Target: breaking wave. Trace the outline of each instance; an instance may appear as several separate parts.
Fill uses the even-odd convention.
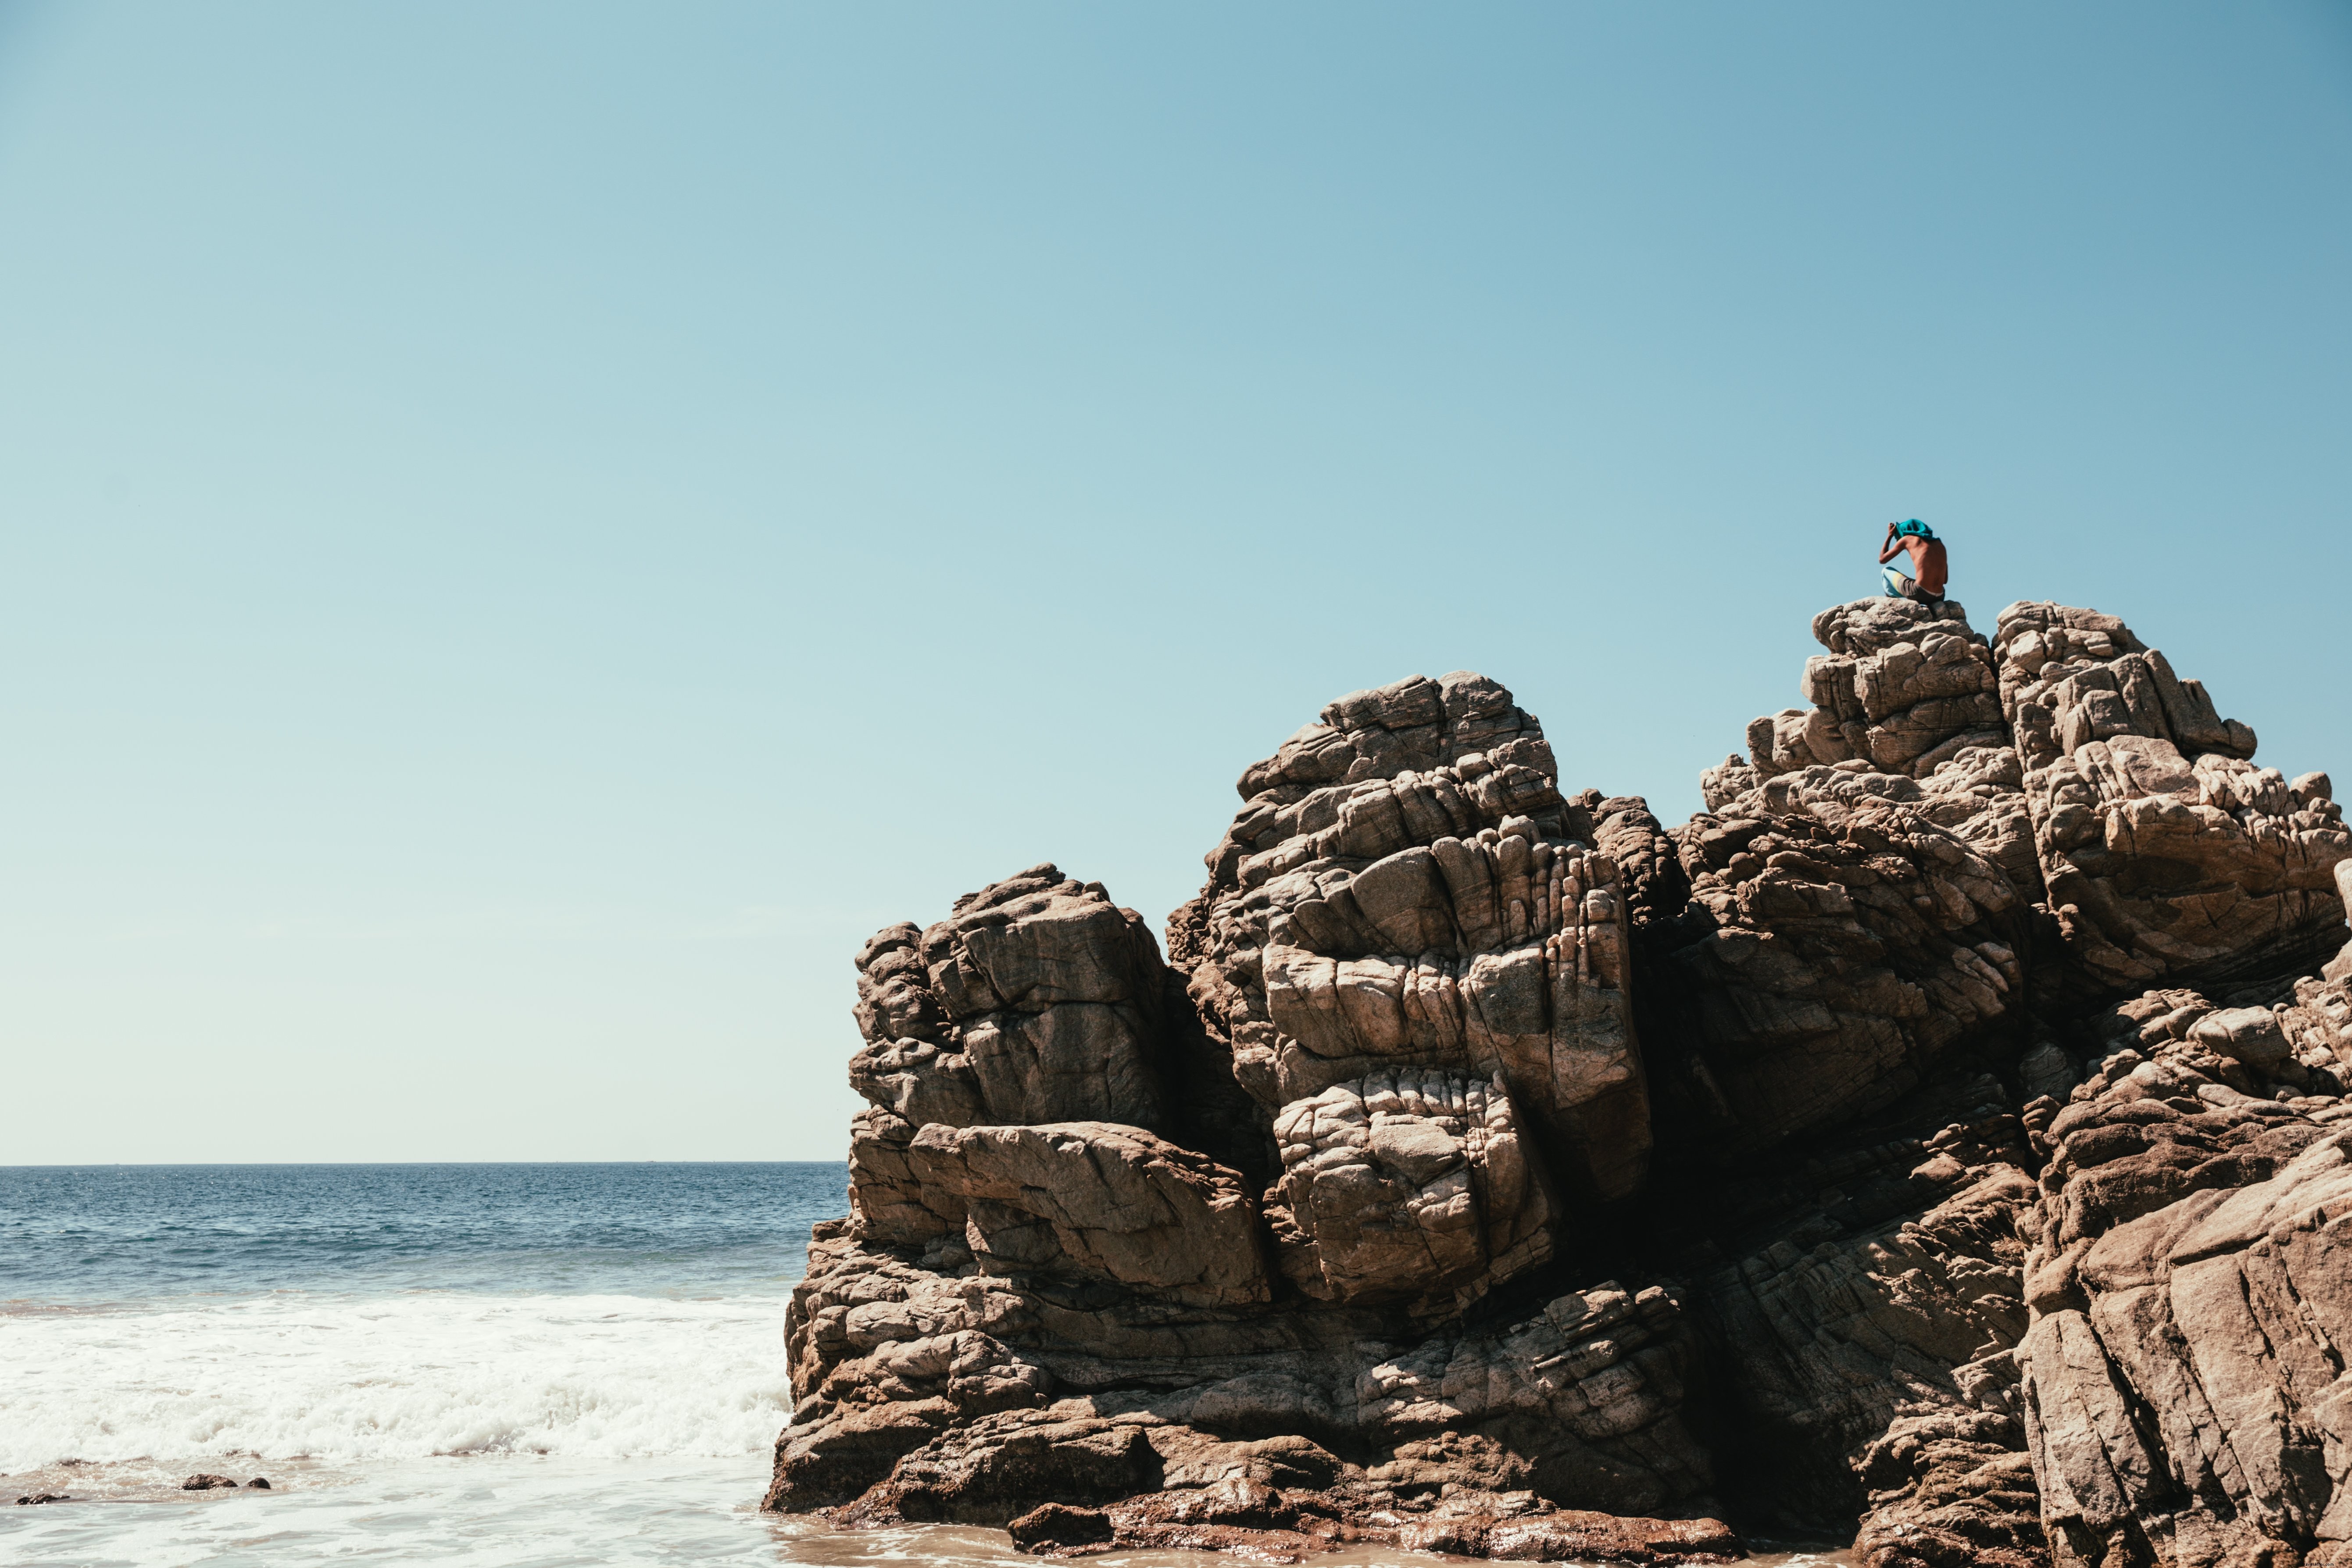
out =
[[[23,1472],[67,1463],[182,1462],[232,1456],[331,1462],[501,1453],[594,1458],[714,1457],[751,1454],[772,1445],[790,1409],[781,1332],[786,1303],[782,1296],[688,1300],[613,1295],[492,1296],[433,1291],[362,1297],[290,1291],[231,1300],[187,1299],[137,1307],[0,1308],[0,1472]]]

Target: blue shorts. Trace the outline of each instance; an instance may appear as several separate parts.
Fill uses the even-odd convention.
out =
[[[1925,604],[1936,605],[1943,603],[1943,595],[1927,594],[1921,590],[1915,580],[1892,564],[1887,564],[1881,569],[1886,594]]]

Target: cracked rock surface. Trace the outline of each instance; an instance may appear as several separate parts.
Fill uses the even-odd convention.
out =
[[[2352,1563],[2352,953],[2343,919],[2352,852],[2327,776],[2257,766],[2254,734],[2113,616],[2049,603],[2010,605],[1985,637],[1960,607],[1875,597],[1822,611],[1794,707],[1749,725],[1747,749],[1703,775],[1703,813],[1670,829],[1637,797],[1565,789],[1545,730],[1495,680],[1465,671],[1348,694],[1240,776],[1241,805],[1160,947],[1139,915],[1047,863],[964,896],[935,924],[887,927],[858,953],[850,1215],[819,1226],[785,1329],[794,1402],[765,1505],[859,1527],[937,1521],[999,1526],[1038,1556],[1197,1547],[1289,1563],[1356,1543],[1473,1556],[1667,1563],[1735,1561],[1741,1531],[1849,1538],[1870,1568],[2245,1568]]]
[[[2049,604],[2015,604],[1998,622],[2002,704],[2011,720],[2050,907],[2069,946],[2076,983],[2088,989],[2146,985],[2171,976],[2221,984],[2329,956],[2342,941],[2342,906],[2333,874],[2352,850],[2327,775],[2313,772],[2289,781],[2275,769],[2254,767],[2255,732],[2237,720],[2221,720],[2201,683],[2178,678],[2161,652],[2143,645],[2118,618]]]
[[[1286,1107],[1274,1124],[1285,1173],[1265,1211],[1289,1278],[1309,1297],[1341,1300],[1417,1300],[1426,1311],[1463,1307],[1478,1293],[1549,1259],[1556,1201],[1520,1132],[1501,1078],[1484,1084],[1454,1074],[1409,1071],[1339,1084]]]

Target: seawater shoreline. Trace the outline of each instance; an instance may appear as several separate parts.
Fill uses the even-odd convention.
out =
[[[0,1512],[0,1548],[28,1568],[107,1561],[236,1565],[309,1562],[337,1549],[364,1547],[393,1561],[461,1563],[509,1562],[509,1535],[528,1535],[537,1562],[613,1563],[693,1563],[723,1568],[757,1564],[856,1568],[919,1562],[942,1568],[1014,1568],[1038,1561],[1015,1552],[1002,1530],[919,1524],[880,1530],[837,1530],[822,1520],[759,1513],[755,1503],[766,1472],[761,1455],[730,1460],[572,1459],[520,1454],[397,1461],[345,1474],[317,1472],[267,1494],[158,1494]],[[1377,1547],[1310,1557],[1307,1568],[1433,1568],[1453,1559]],[[1203,1552],[1117,1552],[1091,1561],[1108,1568],[1216,1568],[1234,1560]],[[1749,1560],[1758,1568],[1842,1568],[1853,1561],[1843,1551],[1767,1551]]]
[[[812,1222],[844,1212],[844,1165],[801,1162],[782,1165],[0,1167],[0,1556],[15,1563],[306,1562],[362,1549],[390,1563],[502,1562],[518,1541],[571,1541],[540,1560],[562,1563],[775,1561],[765,1531],[748,1528],[790,1400],[780,1334]],[[269,1492],[182,1494],[178,1480],[196,1470],[271,1478]],[[68,1494],[66,1504],[4,1506],[40,1491]]]

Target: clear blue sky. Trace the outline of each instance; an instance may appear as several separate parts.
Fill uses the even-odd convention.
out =
[[[1196,888],[1242,769],[1345,689],[1468,666],[1503,679],[1548,725],[1570,786],[1641,793],[1677,821],[1751,716],[1791,703],[1814,609],[1868,590],[1884,522],[1919,514],[1952,542],[1955,591],[1983,626],[2011,599],[2052,597],[2120,613],[2263,734],[2263,762],[2352,779],[2347,580],[2352,563],[2352,14],[2345,5],[6,5],[0,29],[0,1161],[837,1157],[845,1142],[852,952],[869,931],[1046,858],[1159,919]]]

